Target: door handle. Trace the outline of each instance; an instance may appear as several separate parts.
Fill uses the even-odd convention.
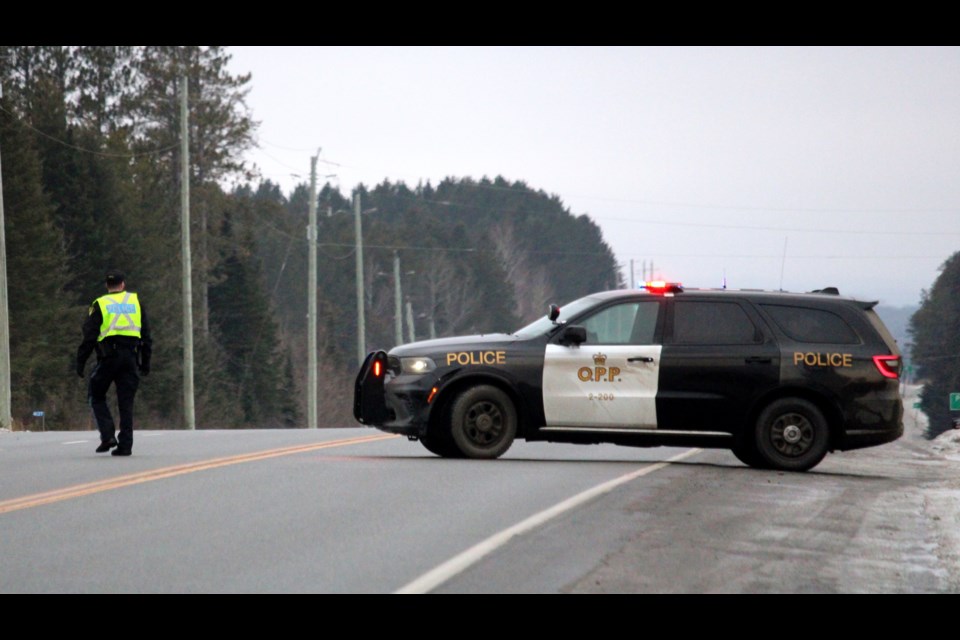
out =
[[[654,363],[654,357],[643,356],[639,356],[637,357],[632,357],[627,359],[628,362],[637,362]]]
[[[748,364],[772,364],[772,358],[770,357],[754,356],[745,358],[745,362]]]

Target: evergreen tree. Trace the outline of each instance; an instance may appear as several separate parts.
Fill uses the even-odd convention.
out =
[[[216,326],[220,344],[226,356],[226,371],[236,386],[245,424],[253,426],[282,426],[290,413],[283,398],[291,391],[292,380],[286,378],[285,360],[279,347],[277,331],[269,301],[263,290],[262,272],[256,256],[253,229],[243,221],[245,204],[236,199],[237,210],[226,217],[225,237],[234,242],[230,254],[221,266],[217,285],[211,287],[211,319]]]
[[[191,216],[196,222],[196,232],[192,234],[196,283],[194,289],[198,298],[197,323],[201,339],[209,339],[209,287],[213,284],[212,275],[218,268],[222,247],[216,240],[222,224],[221,209],[215,200],[222,195],[217,183],[232,176],[248,177],[241,154],[253,144],[252,136],[256,126],[246,110],[245,99],[250,76],[235,76],[228,73],[226,67],[230,58],[221,47],[190,47],[159,46],[143,48],[137,66],[141,78],[138,96],[131,104],[136,124],[135,132],[146,149],[170,149],[169,154],[158,159],[160,167],[165,167],[170,191],[179,189],[180,77],[188,78],[189,144],[191,187]]]
[[[67,305],[61,289],[67,273],[62,251],[63,239],[54,223],[54,209],[43,191],[39,160],[31,145],[31,133],[17,117],[11,115],[11,104],[4,98],[0,103],[0,149],[3,153],[2,176],[5,220],[10,330],[12,411],[15,421],[27,421],[33,410],[42,409],[47,413],[53,426],[72,426],[77,424],[75,409],[82,396],[72,365],[79,339],[79,327],[84,317],[82,307]]]
[[[926,436],[931,439],[952,427],[952,418],[960,415],[949,411],[949,393],[960,392],[960,291],[960,251],[949,258],[941,268],[941,272],[930,291],[924,291],[920,308],[911,319],[910,330],[914,340],[912,358],[916,365],[918,378],[925,381],[920,395],[922,409],[929,419]]]
[[[74,86],[76,93],[74,111],[80,123],[103,136],[107,136],[132,125],[129,109],[136,95],[137,79],[135,71],[138,50],[129,46],[78,46],[73,53],[75,60],[76,78]]]

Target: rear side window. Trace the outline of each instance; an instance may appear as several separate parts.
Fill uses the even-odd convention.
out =
[[[745,311],[735,302],[676,301],[674,308],[673,335],[673,344],[704,345],[753,344],[761,341],[761,336]]]
[[[762,308],[769,314],[780,329],[790,338],[798,342],[809,343],[838,344],[859,344],[860,340],[858,335],[846,321],[838,315],[827,310],[782,305],[762,304]]]

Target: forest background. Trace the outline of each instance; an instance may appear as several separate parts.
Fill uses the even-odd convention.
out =
[[[180,76],[187,76],[196,422],[201,428],[302,427],[306,413],[307,237],[309,190],[306,182],[285,195],[276,184],[258,179],[241,160],[244,152],[256,143],[256,123],[243,101],[252,78],[229,74],[224,47],[0,46],[0,141],[10,317],[12,411],[15,428],[31,428],[42,410],[47,429],[89,429],[85,382],[74,373],[81,325],[93,300],[104,293],[103,278],[109,268],[125,271],[129,289],[139,292],[155,338],[152,371],[142,384],[137,407],[138,428],[180,428],[183,423],[183,330],[180,181]],[[440,183],[357,185],[347,194],[325,183],[318,190],[319,413],[321,426],[338,427],[352,425],[352,384],[358,366],[354,210],[357,197],[362,208],[366,346],[387,349],[395,344],[394,259],[401,264],[404,339],[513,330],[543,314],[549,304],[623,285],[613,253],[590,218],[571,214],[558,197],[500,178],[450,178]]]

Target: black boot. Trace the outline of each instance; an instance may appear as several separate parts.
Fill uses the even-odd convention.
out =
[[[113,448],[118,446],[118,441],[114,438],[109,439],[111,440],[106,441],[102,441],[95,451],[98,453],[102,453],[107,451]]]

